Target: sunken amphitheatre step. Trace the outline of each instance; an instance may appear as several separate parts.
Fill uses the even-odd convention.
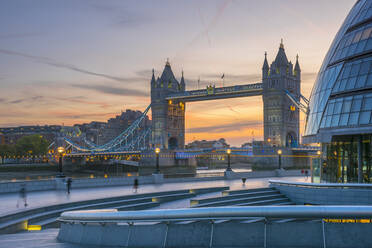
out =
[[[133,210],[146,209],[160,205],[160,203],[193,197],[199,194],[214,192],[219,192],[230,189],[228,187],[212,187],[208,188],[201,188],[170,191],[130,195],[96,199],[65,203],[57,205],[45,206],[47,207],[34,208],[8,215],[0,216],[0,233],[12,233],[27,229],[28,225],[39,223],[46,226],[50,225],[53,226],[53,220],[58,218],[61,213],[65,211],[91,209],[95,209],[116,208],[120,210]]]
[[[229,199],[222,201],[218,201],[200,204],[197,204],[190,207],[205,207],[228,206],[233,206],[239,204],[254,202],[263,201],[263,200],[280,199],[287,199],[284,195],[280,194],[271,194],[269,195],[260,196],[248,197],[243,197],[235,199]]]
[[[274,188],[267,187],[265,188],[259,188],[251,189],[233,190],[226,190],[222,191],[222,196],[232,195],[237,194],[247,193],[260,192],[269,192],[278,191]]]
[[[281,193],[277,190],[275,190],[273,191],[251,192],[247,192],[243,193],[229,195],[223,196],[204,198],[200,197],[194,198],[190,200],[190,205],[192,206],[194,205],[207,203],[212,202],[225,201],[231,199],[236,199],[252,197],[259,196],[272,195],[276,194],[280,194]]]

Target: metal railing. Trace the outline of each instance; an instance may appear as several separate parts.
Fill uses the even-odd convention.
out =
[[[349,183],[314,183],[296,182],[292,182],[276,180],[269,180],[269,183],[274,186],[276,185],[285,186],[301,187],[310,188],[328,188],[347,189],[372,189],[372,184]]]
[[[145,222],[168,222],[175,221],[226,220],[242,220],[260,217],[266,219],[280,219],[284,218],[299,219],[312,219],[335,218],[368,219],[372,219],[372,206],[257,206],[257,207],[215,207],[191,209],[174,209],[158,210],[136,211],[118,211],[115,209],[107,210],[92,210],[64,212],[58,220],[62,222],[87,224],[85,223],[122,223]]]

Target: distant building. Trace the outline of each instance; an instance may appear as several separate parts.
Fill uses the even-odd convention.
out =
[[[205,148],[216,149],[221,149],[230,147],[230,145],[226,143],[225,139],[221,138],[222,139],[209,141],[205,140],[199,141],[194,141],[186,145],[186,148],[189,149],[201,149]]]
[[[0,140],[1,144],[14,144],[22,137],[36,134],[40,134],[41,135],[46,139],[51,142],[55,140],[55,138],[60,135],[59,134],[62,128],[62,126],[56,125],[49,125],[41,126],[35,125],[37,126],[26,126],[12,127],[0,128],[0,133],[2,133],[2,135],[0,135]]]
[[[80,129],[84,137],[89,141],[94,143],[98,145],[102,145],[108,142],[118,136],[124,131],[137,119],[142,115],[142,111],[136,111],[128,109],[115,117],[110,119],[106,122],[98,122],[94,121],[89,123],[74,125]],[[140,131],[147,128],[151,127],[151,121],[146,115],[145,119],[140,126]]]
[[[76,127],[80,129],[84,137],[91,142],[95,143],[100,145],[102,142],[103,141],[99,139],[102,138],[102,130],[104,130],[107,125],[107,123],[105,122],[101,122],[93,121],[93,122],[81,124],[77,124],[73,126]]]
[[[137,119],[142,115],[142,111],[136,111],[128,109],[127,110],[114,118],[110,118],[107,123],[106,127],[100,130],[102,130],[102,138],[100,142],[102,144],[106,143],[119,135],[131,125]],[[140,126],[140,131],[147,128],[151,126],[151,122],[148,117],[146,115],[145,119]]]
[[[242,148],[249,149],[247,148],[252,148],[252,143],[250,142],[248,142],[243,144],[242,143],[241,148]]]

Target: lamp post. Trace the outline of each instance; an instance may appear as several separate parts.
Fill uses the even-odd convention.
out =
[[[160,173],[159,162],[159,158],[160,148],[155,148],[156,160],[156,169],[155,174],[159,174]]]
[[[58,173],[57,177],[64,177],[62,169],[62,164],[63,156],[65,152],[65,151],[64,147],[59,147],[58,146],[57,151],[59,155],[59,162],[58,169],[59,173]]]
[[[228,165],[226,171],[232,171],[231,166],[230,160],[231,154],[231,149],[227,149],[226,151],[228,160]]]
[[[278,161],[279,169],[281,169],[281,160],[282,150],[280,149],[278,150],[277,151],[278,157]]]
[[[317,175],[315,175],[319,177],[319,182],[320,182],[322,175],[322,156],[321,158],[322,153],[319,149],[317,152],[318,159],[317,163],[318,161],[317,167],[319,168],[315,171],[318,171]],[[312,181],[311,182],[315,181],[314,180],[314,172],[315,172],[314,168],[312,168],[312,173],[311,177]],[[343,181],[344,175],[343,171],[344,169],[342,165],[342,183]]]

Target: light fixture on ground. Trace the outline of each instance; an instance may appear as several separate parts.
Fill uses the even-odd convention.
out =
[[[227,149],[226,151],[227,155],[228,165],[226,171],[232,171],[231,166],[230,158],[231,156],[231,149]]]
[[[282,151],[280,148],[278,151],[277,149],[278,159],[278,165],[280,166],[278,166],[280,170],[281,168],[281,159]]]
[[[160,173],[159,162],[159,160],[160,148],[155,148],[156,160],[156,169],[155,173],[158,174]]]
[[[64,177],[64,175],[62,169],[62,165],[63,157],[65,152],[65,148],[63,147],[58,147],[57,150],[59,157],[58,173],[59,172],[57,175],[57,177]]]

